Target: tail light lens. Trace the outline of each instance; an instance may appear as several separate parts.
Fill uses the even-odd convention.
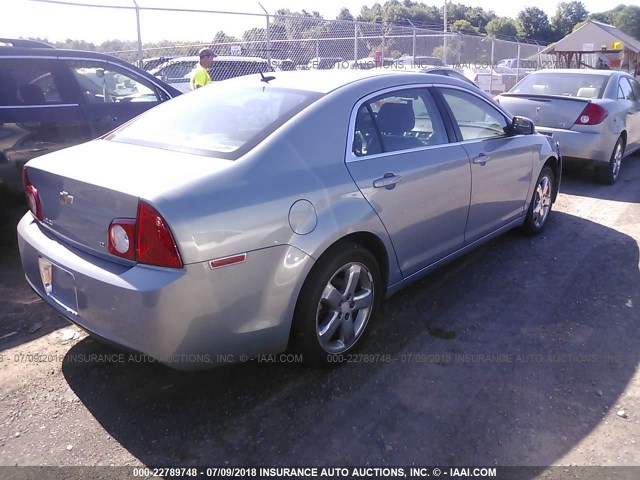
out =
[[[183,264],[172,234],[166,222],[158,212],[146,203],[140,202],[138,209],[137,228],[137,260],[142,263],[175,268],[182,268]]]
[[[31,184],[26,167],[24,167],[22,171],[23,180],[26,196],[27,202],[30,210],[33,214],[39,221],[43,221],[43,217],[41,203],[37,188]]]
[[[578,117],[575,122],[576,125],[596,125],[601,123],[607,118],[608,114],[607,110],[600,106],[594,103],[589,103],[583,110]]]
[[[117,256],[146,264],[172,268],[182,268],[183,264],[173,236],[167,224],[161,215],[147,203],[140,202],[138,206],[137,219],[114,219],[109,226],[109,252]]]

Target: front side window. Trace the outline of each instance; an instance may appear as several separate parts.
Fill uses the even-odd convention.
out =
[[[66,60],[66,64],[71,70],[80,87],[85,102],[91,104],[137,102],[159,102],[160,100],[152,83],[125,69],[107,62],[92,60]]]
[[[445,143],[448,141],[444,125],[441,119],[434,101],[426,89],[410,89],[379,96],[365,102],[359,107],[356,118],[354,136],[353,153],[357,156],[363,156],[386,152],[406,150]]]
[[[165,149],[219,157],[234,160],[256,145],[286,121],[322,95],[317,93],[268,87],[242,88],[222,84],[215,88],[205,88],[188,95],[183,95],[152,109],[110,135],[108,140],[152,146]]]
[[[506,134],[505,130],[508,124],[504,116],[495,108],[487,102],[469,93],[459,90],[441,88],[441,92],[453,115],[455,121],[459,129],[463,140],[472,140],[502,136]]]
[[[0,106],[40,106],[53,105],[62,103],[62,99],[59,86],[60,82],[55,62],[51,60],[26,58],[16,59],[0,59]]]

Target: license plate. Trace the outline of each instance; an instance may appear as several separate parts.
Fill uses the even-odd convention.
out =
[[[39,260],[39,267],[42,283],[46,294],[56,303],[70,313],[74,315],[78,315],[78,305],[75,278],[72,273],[54,264],[50,261],[41,257]]]

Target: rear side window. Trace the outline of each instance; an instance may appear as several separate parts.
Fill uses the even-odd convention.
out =
[[[63,100],[60,85],[62,81],[59,76],[55,61],[44,59],[21,58],[23,59],[0,59],[0,106],[41,106],[61,104]]]
[[[427,89],[408,89],[376,97],[362,104],[357,112],[354,135],[353,153],[359,157],[387,152],[401,151],[442,144],[448,141],[444,125],[440,117],[435,103]]]
[[[214,88],[204,88],[187,95],[183,95],[152,109],[110,135],[109,140],[146,145],[171,150],[181,151],[230,159],[236,159],[256,145],[286,121],[322,95],[317,93],[268,87],[248,88],[240,88],[222,83]]]
[[[619,83],[618,99],[622,99],[631,100],[635,100],[635,96],[630,83],[625,77],[621,77]]]

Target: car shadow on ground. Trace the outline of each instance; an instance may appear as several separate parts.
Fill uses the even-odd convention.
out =
[[[31,289],[26,282],[19,257],[16,233],[17,224],[27,209],[24,205],[16,205],[9,209],[7,221],[0,225],[0,315],[2,319],[0,323],[0,352],[34,340],[47,335],[55,330],[70,325],[61,317],[43,302]]]
[[[613,200],[619,202],[632,202],[637,203],[639,198],[637,190],[637,186],[640,181],[640,152],[635,152],[634,154],[626,157],[623,161],[622,167],[616,184],[612,185],[603,185],[596,182],[594,171],[589,168],[582,167],[579,165],[565,165],[563,169],[563,173],[560,193],[583,197],[588,197],[606,200]]]
[[[640,341],[636,323],[640,294],[639,250],[634,239],[617,231],[568,214],[555,213],[544,235],[532,239],[508,233],[397,294],[386,302],[384,312],[358,353],[333,370],[310,369],[296,363],[255,361],[202,372],[183,373],[137,360],[78,362],[80,356],[114,353],[111,349],[87,338],[69,350],[62,371],[71,388],[104,429],[135,457],[149,465],[549,465],[574,448],[601,423],[604,415],[616,405],[635,371],[640,355]]]

